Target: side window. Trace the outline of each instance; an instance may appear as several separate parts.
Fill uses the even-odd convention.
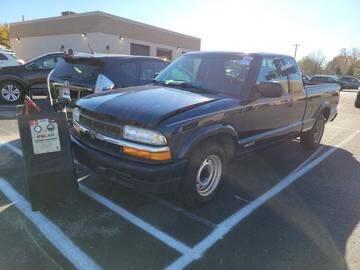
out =
[[[0,53],[0,60],[8,60],[8,59],[4,54]]]
[[[47,70],[52,69],[55,67],[56,61],[56,57],[54,56],[47,56],[36,60],[29,65],[30,68],[34,70]]]
[[[288,76],[290,88],[290,92],[293,94],[303,94],[304,92],[304,87],[301,72],[296,62],[293,58],[287,57],[284,59],[285,64],[295,67],[295,73],[289,74]]]
[[[141,63],[140,81],[152,81],[154,78],[156,73],[160,72],[166,65],[165,62],[157,61],[145,61]]]
[[[283,88],[283,95],[287,95],[289,93],[288,80],[286,76],[281,75],[276,67],[277,64],[284,65],[284,61],[282,59],[268,58],[264,58],[262,62],[259,74],[257,81],[257,83],[264,82],[276,82],[281,84]],[[278,61],[278,63],[275,62]]]
[[[302,79],[301,73],[299,68],[296,62],[293,58],[285,58],[284,60],[286,65],[287,64],[288,64],[295,67],[296,71],[296,72],[289,75],[289,80],[291,81],[298,80],[296,81],[301,81]]]
[[[127,62],[122,64],[121,64],[120,68],[121,78],[121,86],[124,87],[132,86],[138,84],[139,84],[140,79],[139,76],[139,64],[136,62]]]

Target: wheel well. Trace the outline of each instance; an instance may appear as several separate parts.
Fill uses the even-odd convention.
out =
[[[328,107],[324,108],[323,108],[321,112],[325,117],[327,121],[328,120],[330,116],[330,108]]]
[[[26,87],[23,82],[13,79],[9,78],[10,79],[5,79],[0,81],[0,85],[1,85],[7,82],[15,83],[19,85],[19,86],[23,88],[20,90],[25,90],[26,88]]]
[[[198,145],[202,144],[209,141],[220,144],[225,151],[226,156],[230,159],[231,158],[234,156],[235,152],[236,141],[234,137],[229,134],[225,133],[219,133],[221,134],[217,134],[211,135],[203,139]]]

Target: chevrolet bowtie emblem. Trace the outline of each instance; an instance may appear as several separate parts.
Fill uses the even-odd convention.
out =
[[[90,131],[90,136],[92,139],[96,139],[96,132],[94,131]]]

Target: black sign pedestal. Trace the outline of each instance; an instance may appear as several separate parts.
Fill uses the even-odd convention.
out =
[[[20,136],[24,157],[29,196],[33,211],[41,210],[52,204],[59,202],[75,202],[78,197],[78,184],[76,180],[70,141],[68,121],[65,113],[53,111],[45,101],[37,103],[40,108],[46,108],[40,112],[35,112],[28,115],[18,115],[18,121]]]

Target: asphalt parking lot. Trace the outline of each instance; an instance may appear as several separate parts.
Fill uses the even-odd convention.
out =
[[[174,199],[172,195],[154,196],[138,193],[98,178],[85,168],[76,165],[80,184],[80,201],[75,204],[60,204],[41,212],[32,212],[28,203],[22,156],[16,120],[0,120],[0,269],[183,269],[341,269],[360,269],[360,110],[354,107],[355,92],[347,91],[341,93],[338,118],[327,125],[321,147],[314,152],[304,151],[297,140],[291,141],[235,159],[230,165],[229,176],[219,195],[212,203],[195,210],[186,209]]]

